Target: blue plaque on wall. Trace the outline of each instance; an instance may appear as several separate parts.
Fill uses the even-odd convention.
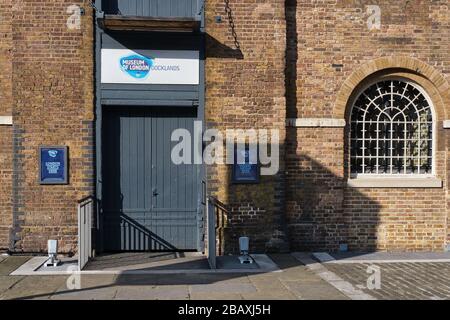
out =
[[[258,163],[251,163],[250,159],[251,151],[247,145],[245,148],[235,150],[234,159],[234,163],[232,173],[232,182],[236,184],[255,183],[259,183],[260,177],[260,167],[258,161],[255,161]],[[241,152],[241,159],[245,159],[245,163],[238,163],[238,152]],[[253,158],[257,159],[257,155]]]
[[[68,149],[67,147],[40,147],[39,155],[40,171],[40,184],[68,184],[68,157],[67,153]]]

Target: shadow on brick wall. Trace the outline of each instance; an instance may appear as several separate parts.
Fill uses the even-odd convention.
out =
[[[334,251],[339,250],[341,245],[347,245],[349,250],[364,251],[371,251],[377,248],[377,233],[379,221],[380,204],[366,196],[358,190],[346,187],[346,182],[348,178],[348,166],[345,160],[346,156],[345,133],[344,128],[287,128],[286,161],[286,212],[289,240],[292,251],[312,251],[317,250]],[[287,115],[288,119],[301,117],[301,112],[298,108],[297,85],[298,76],[297,72],[298,60],[298,38],[297,21],[298,7],[297,0],[286,0],[286,31],[287,41],[285,74]]]
[[[261,169],[265,167],[280,168],[274,175],[266,175],[260,174],[259,182],[254,183],[241,181],[237,183],[233,177],[233,165],[221,165],[217,172],[218,166],[209,166],[210,180],[213,187],[209,190],[213,194],[217,194],[221,201],[225,203],[228,210],[226,219],[222,242],[222,251],[226,253],[239,254],[239,237],[250,237],[250,253],[272,253],[289,252],[285,214],[285,189],[284,162],[281,158],[277,165],[273,158],[271,164],[261,165]],[[280,156],[284,156],[284,143],[269,146],[273,148],[278,147]],[[271,157],[273,150],[269,149],[268,152]],[[220,187],[216,185],[220,182]]]
[[[221,58],[236,59],[241,60],[245,58],[241,50],[237,48],[235,49],[228,46],[220,42],[216,39],[210,35],[206,34],[206,58]]]
[[[339,250],[341,245],[347,245],[350,251],[372,251],[376,249],[379,220],[380,204],[365,195],[358,190],[346,187],[347,177],[337,175],[321,163],[307,155],[301,153],[296,156],[297,144],[293,134],[291,135],[290,158],[288,162],[287,197],[288,208],[287,213],[289,234],[292,251],[311,251],[316,250],[335,251]],[[298,143],[302,143],[301,138]]]

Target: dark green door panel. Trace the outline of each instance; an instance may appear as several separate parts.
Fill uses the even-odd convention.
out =
[[[141,251],[194,250],[198,249],[198,223],[197,219],[199,202],[200,165],[175,165],[171,160],[171,151],[175,143],[171,142],[172,131],[179,128],[188,129],[192,134],[196,115],[196,108],[127,108],[109,110],[105,112],[103,126],[103,201],[102,206],[103,224],[102,228],[105,251]]]

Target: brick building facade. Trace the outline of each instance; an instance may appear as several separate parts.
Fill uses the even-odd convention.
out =
[[[288,51],[289,65],[296,67],[289,92],[296,91],[296,96],[288,96],[288,115],[293,118],[319,118],[326,119],[322,125],[301,124],[288,129],[287,175],[287,215],[291,241],[295,249],[338,249],[340,244],[348,244],[349,250],[442,250],[448,242],[449,213],[447,192],[448,172],[446,161],[448,133],[443,128],[443,121],[448,118],[449,92],[448,82],[449,46],[449,14],[448,1],[378,1],[381,15],[380,28],[369,29],[367,23],[370,17],[366,10],[371,1],[325,1],[320,3],[313,1],[290,1],[287,18],[289,38],[296,34],[298,41],[292,41]],[[351,98],[365,82],[399,75],[416,82],[424,88],[430,96],[436,112],[435,176],[443,181],[443,188],[421,188],[425,183],[413,184],[412,180],[398,186],[398,180],[389,181],[384,185],[376,185],[376,181],[363,187],[348,182],[350,178],[348,136]],[[348,123],[345,127],[335,121]]]
[[[69,30],[66,23],[71,14],[66,11],[73,3],[83,5],[83,1],[68,2],[2,1],[0,8],[2,35],[1,44],[1,64],[3,72],[0,81],[1,116],[12,116],[12,125],[0,126],[1,161],[0,248],[18,252],[45,252],[48,238],[59,238],[61,250],[68,253],[77,251],[77,200],[94,191],[93,166],[93,100],[93,30],[92,19],[86,14],[80,29]],[[39,145],[67,145],[70,149],[70,184],[65,186],[44,186],[38,184],[38,149]]]
[[[208,166],[207,171],[208,191],[229,207],[224,245],[226,252],[237,252],[237,238],[243,235],[251,236],[252,251],[337,250],[346,246],[353,251],[368,250],[443,251],[450,242],[450,212],[448,156],[448,126],[450,98],[448,79],[450,71],[450,12],[448,0],[426,1],[313,1],[293,0],[239,1],[207,0],[204,7],[205,35],[205,127],[221,129],[278,129],[280,134],[280,170],[275,176],[262,176],[259,184],[240,185],[231,183],[231,165]],[[0,116],[0,249],[18,252],[44,252],[48,238],[60,239],[61,252],[77,252],[77,200],[96,191],[95,145],[96,97],[95,73],[95,12],[87,1],[3,1],[0,5]],[[384,176],[379,179],[353,179],[350,161],[350,132],[352,103],[369,84],[388,79],[406,79],[423,88],[433,106],[433,176],[400,177]],[[38,147],[44,145],[65,145],[69,147],[70,168],[69,185],[47,186],[38,184]],[[72,4],[84,8],[80,28],[69,29],[66,24],[72,13],[68,9]],[[372,15],[378,12],[370,5],[378,5],[381,20]],[[367,23],[372,20],[381,23],[374,28]]]

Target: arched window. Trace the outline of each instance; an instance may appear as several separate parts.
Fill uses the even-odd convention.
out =
[[[352,176],[359,175],[429,175],[433,173],[433,110],[432,103],[423,89],[416,84],[407,80],[397,79],[375,82],[361,92],[352,106],[351,117],[351,139],[350,146],[351,170]]]

